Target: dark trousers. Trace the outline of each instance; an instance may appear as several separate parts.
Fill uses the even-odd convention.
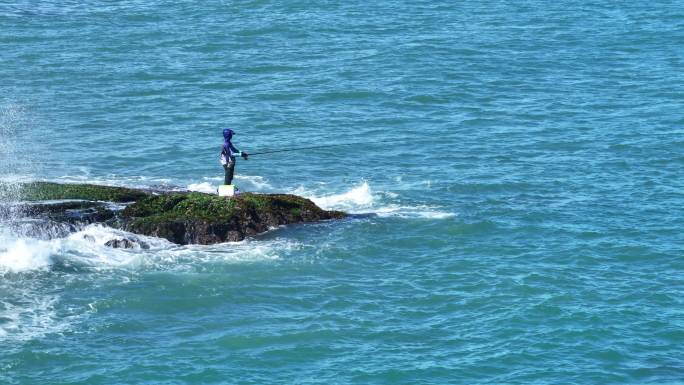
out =
[[[234,175],[235,161],[236,160],[232,159],[227,164],[223,165],[224,169],[224,185],[228,185],[232,184],[233,177]]]

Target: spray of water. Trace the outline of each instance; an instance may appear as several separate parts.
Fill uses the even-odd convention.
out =
[[[19,199],[19,182],[29,179],[34,175],[36,170],[35,155],[41,152],[35,150],[37,144],[29,143],[31,135],[31,129],[34,125],[29,112],[23,105],[15,103],[0,103],[0,202],[15,201]],[[30,147],[33,151],[26,151]]]
[[[20,158],[17,143],[17,135],[24,128],[26,112],[21,106],[14,104],[0,104],[0,225],[19,215],[19,212],[16,205],[11,204],[19,199],[20,189],[18,182],[22,173],[21,167],[17,167],[16,162]]]

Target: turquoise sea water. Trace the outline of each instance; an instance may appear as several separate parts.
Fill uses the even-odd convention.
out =
[[[414,1],[314,1],[258,1],[0,2],[0,171],[3,181],[44,180],[213,191],[223,176],[218,157],[222,127],[237,130],[235,144],[246,151],[353,142],[360,145],[252,157],[237,164],[237,183],[244,191],[300,193],[324,207],[376,215],[340,221],[287,227],[238,244],[180,247],[150,238],[151,250],[113,250],[101,244],[119,233],[95,225],[65,237],[18,235],[6,221],[0,224],[0,384],[684,384],[684,177],[684,8],[679,1],[623,2],[565,1],[478,2]]]

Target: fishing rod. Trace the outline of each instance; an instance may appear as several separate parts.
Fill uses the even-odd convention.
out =
[[[249,157],[256,155],[268,154],[286,152],[304,150],[311,149],[326,148],[343,146],[358,145],[367,145],[369,142],[357,142],[355,143],[346,143],[326,145],[313,146],[303,147],[299,147],[283,149],[275,150],[267,150],[259,152],[253,153],[249,153]],[[394,140],[378,141],[372,143],[380,143],[397,142],[401,139],[392,139]]]

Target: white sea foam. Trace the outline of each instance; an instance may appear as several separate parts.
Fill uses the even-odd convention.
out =
[[[262,176],[240,175],[236,175],[234,182],[242,191],[263,192],[273,192],[274,190],[273,186]],[[204,182],[194,183],[189,184],[186,188],[190,191],[194,191],[208,193],[216,193],[219,184],[223,183],[223,177],[217,177],[203,177]]]
[[[155,255],[155,264],[174,270],[178,269],[185,270],[194,270],[199,266],[208,264],[241,263],[251,263],[277,260],[305,246],[301,243],[285,239],[266,240],[268,241],[247,239],[243,241],[211,245],[187,245],[158,251]]]
[[[455,217],[457,214],[440,210],[436,207],[424,205],[410,206],[403,206],[394,204],[390,204],[380,208],[375,212],[378,216],[383,217],[415,218],[434,219],[446,219]]]
[[[51,262],[51,255],[55,253],[57,249],[56,245],[50,241],[46,241],[20,238],[10,239],[5,236],[2,240],[3,246],[0,246],[0,271],[19,272],[39,269],[43,269],[50,266]]]
[[[235,179],[238,185],[244,191],[267,192],[273,191],[273,186],[269,183],[267,179],[261,176],[241,175],[237,175]]]
[[[6,173],[0,176],[0,183],[7,184],[15,184],[29,182],[34,180],[34,179],[31,175],[27,175],[25,174],[19,175]]]
[[[73,317],[56,314],[55,307],[59,300],[59,296],[55,294],[46,294],[38,292],[30,288],[17,288],[8,302],[0,299],[0,340],[9,339],[23,341],[33,339],[49,333],[61,332],[69,327]]]
[[[206,262],[241,262],[273,260],[302,246],[300,243],[281,239],[258,241],[249,239],[244,241],[211,245],[192,245],[180,246],[159,238],[138,235],[100,225],[90,225],[80,231],[72,233],[65,237],[47,240],[19,237],[3,233],[0,240],[0,273],[20,273],[35,270],[47,270],[56,264],[75,266],[92,271],[100,271],[114,269],[174,269],[181,265],[185,268]],[[104,245],[109,241],[117,239],[129,239],[139,244],[130,249],[112,248]]]
[[[318,196],[302,188],[295,190],[295,193],[305,196],[310,199],[319,206],[326,209],[333,209],[351,211],[355,211],[372,209],[373,204],[376,200],[368,183],[363,181],[363,183],[345,192],[336,194],[328,195]]]
[[[72,233],[65,237],[47,240],[19,237],[4,233],[0,239],[2,246],[0,246],[0,273],[7,272],[17,273],[34,270],[44,270],[49,268],[56,262],[64,262],[69,264],[98,269],[123,267],[140,265],[141,251],[162,249],[176,246],[171,243],[162,239],[137,235],[99,225],[90,225],[80,231]],[[138,246],[131,249],[115,249],[104,245],[107,241],[125,238],[131,239],[145,245],[147,249]]]
[[[427,205],[404,205],[396,202],[400,198],[399,194],[390,191],[386,192],[374,192],[367,181],[344,192],[326,195],[313,192],[302,187],[295,189],[293,193],[307,197],[322,208],[332,210],[341,210],[356,214],[365,213],[373,213],[383,217],[417,218],[434,219],[445,219],[455,217],[455,213],[447,212],[442,210],[438,207]]]
[[[207,182],[204,182],[200,183],[192,183],[187,186],[187,189],[190,191],[201,192],[206,193],[213,194],[217,192],[217,185],[212,183]]]

